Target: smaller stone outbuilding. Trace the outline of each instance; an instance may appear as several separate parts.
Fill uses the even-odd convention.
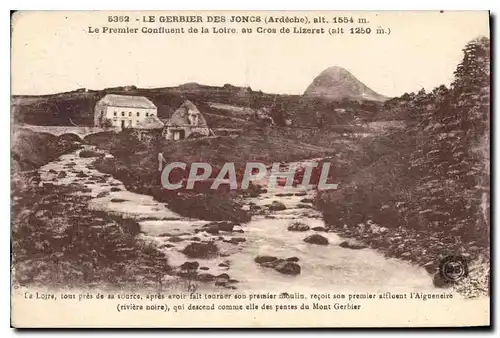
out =
[[[172,115],[165,125],[164,135],[166,139],[173,140],[179,140],[192,137],[197,137],[210,136],[212,133],[204,117],[195,105],[190,100],[186,100]]]
[[[137,138],[141,141],[146,142],[150,142],[161,138],[163,134],[164,126],[165,126],[163,122],[155,116],[149,116],[144,119],[138,122],[137,123],[135,128],[133,132],[137,135]]]

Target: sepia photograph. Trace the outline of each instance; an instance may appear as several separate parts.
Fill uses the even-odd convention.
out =
[[[11,13],[11,325],[16,328],[55,327],[451,327],[490,326],[490,81],[490,14],[486,11],[353,12],[313,11],[146,11],[15,11]]]

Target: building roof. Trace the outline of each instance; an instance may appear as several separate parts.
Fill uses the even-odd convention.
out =
[[[154,109],[157,107],[149,99],[143,96],[131,96],[127,95],[107,94],[98,103],[104,103],[105,105],[118,107],[137,108],[147,108]]]
[[[162,129],[164,126],[164,124],[158,117],[154,116],[149,116],[144,119],[137,122],[136,127],[136,129],[150,129],[148,130],[155,129]]]
[[[207,123],[204,117],[194,104],[191,101],[187,100],[172,114],[167,124],[167,125],[172,126],[190,126],[203,127],[207,127]],[[197,119],[196,118],[197,123],[196,125],[192,125],[188,115],[196,115]]]

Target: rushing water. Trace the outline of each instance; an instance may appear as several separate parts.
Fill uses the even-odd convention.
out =
[[[303,239],[316,231],[292,232],[287,230],[287,226],[294,221],[299,221],[313,227],[324,226],[320,213],[309,203],[300,202],[303,198],[314,198],[314,191],[307,191],[305,197],[292,194],[276,196],[280,191],[264,193],[255,198],[249,198],[245,201],[247,208],[251,202],[262,207],[278,200],[286,205],[286,210],[273,212],[269,215],[254,215],[249,223],[234,227],[236,232],[211,235],[203,231],[195,233],[195,230],[210,222],[183,217],[169,210],[165,203],[156,202],[151,196],[138,194],[127,191],[121,182],[96,170],[92,165],[94,158],[79,158],[78,151],[63,156],[39,169],[42,181],[64,185],[77,183],[87,187],[81,194],[90,194],[93,198],[90,203],[91,208],[122,214],[137,220],[141,226],[143,239],[154,243],[166,253],[171,265],[177,266],[189,260],[180,250],[194,240],[214,240],[222,254],[214,259],[196,259],[200,264],[200,269],[212,274],[228,273],[231,277],[240,281],[237,289],[263,291],[305,290],[316,291],[398,291],[426,291],[434,289],[431,278],[424,269],[403,261],[387,258],[373,249],[353,250],[337,246],[343,239],[336,234],[321,232],[330,241],[328,246],[307,244]],[[269,255],[281,258],[298,257],[302,272],[296,276],[283,275],[272,269],[259,266],[253,259],[258,255]],[[236,237],[244,238],[246,241],[237,245],[222,241]],[[180,242],[171,241],[172,235],[181,238]],[[63,178],[57,178],[62,170],[68,175]]]

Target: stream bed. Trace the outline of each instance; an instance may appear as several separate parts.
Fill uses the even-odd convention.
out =
[[[295,290],[317,292],[376,292],[389,290],[393,292],[428,291],[435,290],[431,276],[422,268],[405,261],[389,258],[371,248],[357,249],[344,248],[338,245],[345,239],[332,232],[319,232],[312,230],[297,232],[286,230],[290,224],[298,221],[312,228],[325,226],[320,212],[314,209],[311,202],[315,194],[314,190],[297,193],[286,193],[277,189],[243,201],[245,207],[260,210],[268,210],[267,206],[274,201],[282,202],[287,209],[253,215],[250,222],[235,226],[231,232],[222,231],[216,235],[203,231],[203,226],[212,222],[184,217],[168,209],[165,203],[155,201],[153,197],[127,191],[123,183],[106,174],[97,171],[93,165],[95,158],[81,158],[78,151],[67,154],[39,169],[41,180],[57,185],[82,184],[82,194],[92,196],[89,208],[120,214],[134,219],[140,224],[141,230],[140,238],[155,245],[165,253],[171,266],[178,267],[186,262],[197,261],[201,272],[213,275],[228,274],[235,281],[234,288],[247,291],[291,291]],[[294,275],[283,274],[271,268],[259,265],[253,260],[260,255],[273,256],[284,259],[294,257],[301,268],[300,274]],[[209,259],[189,259],[182,251],[189,243],[211,241],[219,247],[219,255]],[[315,233],[328,239],[328,245],[317,245],[304,242],[304,238]]]

